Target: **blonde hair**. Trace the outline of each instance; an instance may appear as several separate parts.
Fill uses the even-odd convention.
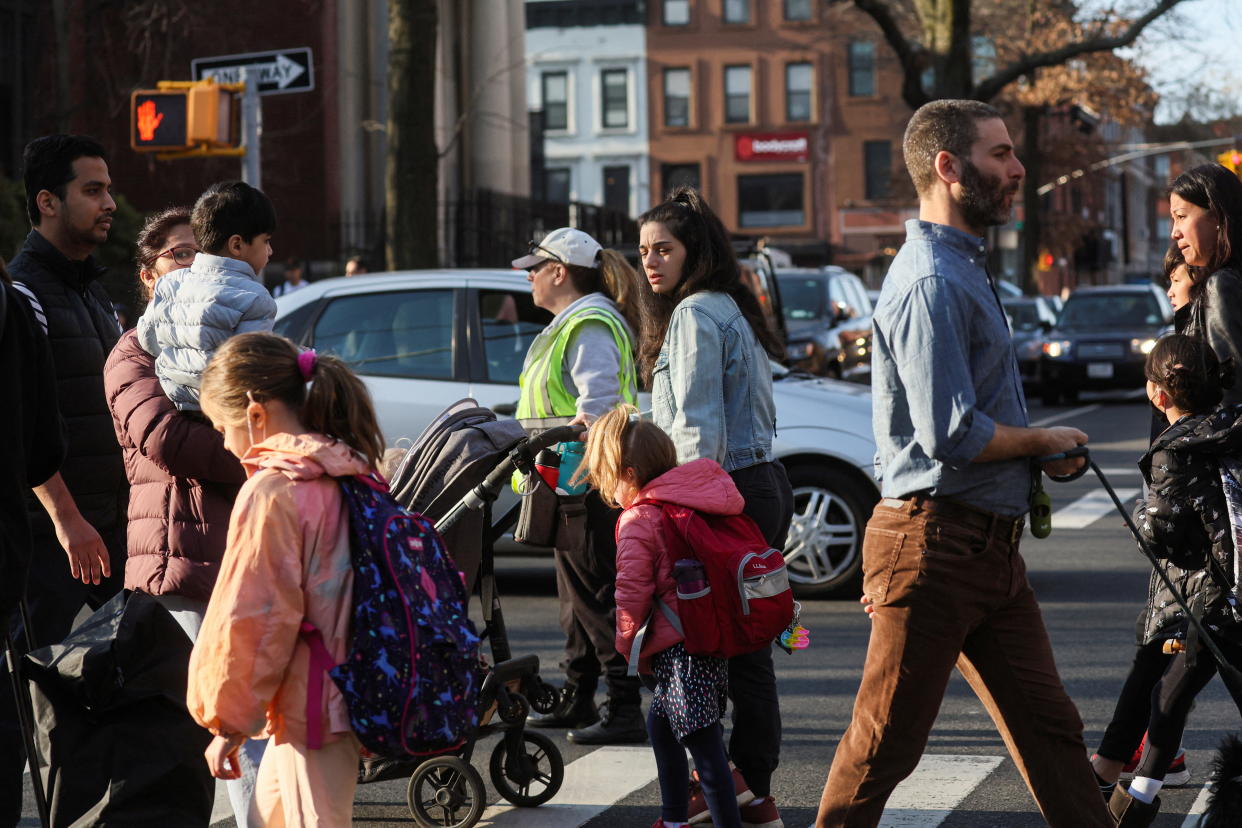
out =
[[[626,468],[634,469],[637,487],[641,489],[656,478],[677,466],[676,448],[666,433],[653,423],[638,418],[638,409],[631,405],[623,404],[599,418],[590,428],[583,460],[588,482],[598,490],[603,501],[613,507],[618,506],[614,494]]]
[[[635,337],[635,342],[641,342],[650,316],[651,292],[645,281],[620,252],[613,249],[604,248],[599,251],[597,267],[590,268],[574,265],[565,265],[575,290],[584,295],[596,292],[602,292],[617,305]]]
[[[330,355],[316,355],[308,382],[299,366],[299,349],[293,342],[276,334],[255,332],[238,335],[229,339],[214,355],[203,374],[201,392],[203,410],[214,421],[232,425],[245,421],[248,402],[280,401],[299,414],[302,421],[310,430],[341,440],[363,456],[372,468],[379,469],[385,446],[370,395],[361,380],[339,359]]]

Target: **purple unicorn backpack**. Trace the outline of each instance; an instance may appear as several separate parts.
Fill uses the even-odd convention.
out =
[[[476,703],[480,677],[479,637],[467,613],[468,596],[461,576],[433,524],[398,504],[378,477],[360,476],[339,480],[349,514],[351,558],[354,575],[350,639],[347,660],[336,665],[316,628],[304,620],[301,631],[311,648],[311,680],[308,685],[308,748],[320,746],[323,674],[330,675],[345,699],[354,733],[366,749],[376,755],[396,758],[446,752],[459,748],[478,726]]]

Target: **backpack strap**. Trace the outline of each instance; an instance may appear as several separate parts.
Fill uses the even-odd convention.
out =
[[[657,596],[653,596],[654,606],[643,625],[639,628],[631,647],[627,675],[633,676],[637,675],[642,645],[647,631],[655,616],[656,607],[660,610],[678,634],[684,638],[684,631],[679,617],[673,609]]]
[[[324,644],[321,632],[314,624],[304,619],[300,625],[299,635],[307,644],[310,651],[308,671],[306,717],[307,721],[307,749],[316,750],[322,748],[322,727],[324,687],[328,671],[336,666],[333,658]]]

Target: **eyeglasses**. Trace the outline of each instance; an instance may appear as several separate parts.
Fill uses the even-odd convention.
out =
[[[532,240],[528,242],[528,255],[544,255],[561,264],[568,264],[561,256],[547,249],[542,247],[536,241]]]
[[[182,245],[171,248],[159,254],[156,258],[171,258],[177,265],[188,266],[193,263],[196,253],[199,252],[196,248]]]

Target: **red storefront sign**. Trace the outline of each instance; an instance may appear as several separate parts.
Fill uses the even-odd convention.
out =
[[[735,156],[737,161],[807,161],[809,146],[809,135],[805,132],[785,133],[740,134],[735,137]]]

